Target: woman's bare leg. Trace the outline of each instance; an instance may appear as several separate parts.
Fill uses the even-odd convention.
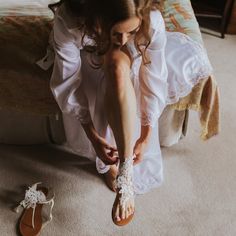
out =
[[[114,50],[106,59],[106,93],[105,100],[108,122],[113,132],[116,141],[120,162],[124,162],[126,158],[133,156],[133,139],[135,128],[136,106],[136,99],[134,89],[130,77],[130,69],[131,61],[128,55],[124,52],[120,50]],[[118,202],[116,213],[117,219],[122,218],[127,218],[133,211],[134,207],[131,203],[127,205],[126,209],[121,209]]]
[[[110,61],[108,66],[107,64],[106,75],[106,85],[107,85],[105,98],[106,108],[108,119],[109,124],[113,132],[115,138],[120,159],[123,161],[125,157],[130,157],[133,153],[133,138],[135,126],[136,106],[136,99],[134,89],[130,77],[130,70],[131,62],[129,56],[121,50],[112,52],[114,53],[109,57]]]

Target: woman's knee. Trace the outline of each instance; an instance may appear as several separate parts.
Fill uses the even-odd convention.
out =
[[[123,89],[125,85],[127,80],[129,79],[131,62],[130,59],[127,54],[119,50],[111,52],[108,56],[107,54],[106,57],[106,62],[105,60],[106,66],[105,65],[108,89],[111,85],[112,89],[115,89],[121,90]]]

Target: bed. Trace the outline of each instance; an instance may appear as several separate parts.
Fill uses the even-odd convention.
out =
[[[49,35],[53,22],[53,14],[47,7],[49,3],[54,3],[55,1],[44,0],[38,1],[6,1],[0,0],[0,50],[2,55],[0,59],[0,143],[15,144],[28,144],[51,143],[70,146],[70,142],[67,138],[65,130],[65,121],[53,97],[49,88],[49,82],[52,69],[43,70],[35,63],[45,55],[47,48]],[[162,123],[160,131],[160,141],[162,146],[170,146],[176,143],[186,135],[188,123],[188,114],[190,110],[194,110],[199,111],[201,127],[202,127],[201,138],[205,140],[219,133],[219,93],[217,84],[213,74],[200,82],[187,97],[183,98],[176,104],[166,107],[159,121]],[[180,31],[188,35],[198,42],[203,43],[200,31],[189,0],[165,0],[162,12],[168,31]]]

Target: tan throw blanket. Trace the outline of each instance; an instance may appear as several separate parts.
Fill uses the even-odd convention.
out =
[[[170,105],[173,109],[179,110],[192,109],[198,111],[200,114],[200,120],[202,128],[201,137],[204,140],[208,139],[213,136],[219,133],[219,126],[220,122],[219,117],[219,90],[213,75],[201,80],[201,82],[194,87],[192,91],[189,95],[185,97],[180,99],[178,103]]]

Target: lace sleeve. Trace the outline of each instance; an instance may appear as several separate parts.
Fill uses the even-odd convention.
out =
[[[150,16],[151,20],[151,29],[153,32],[151,42],[146,51],[147,57],[150,59],[151,63],[146,65],[141,64],[139,80],[140,79],[141,96],[140,101],[140,116],[142,125],[149,125],[153,127],[157,121],[164,108],[166,104],[167,92],[167,68],[165,59],[165,55],[166,35],[164,21],[159,11],[153,11]]]

